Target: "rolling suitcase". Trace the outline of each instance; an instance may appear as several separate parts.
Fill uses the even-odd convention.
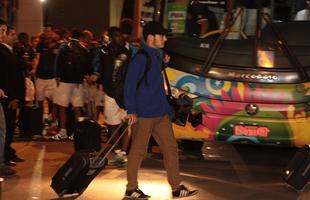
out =
[[[39,135],[42,133],[43,127],[42,118],[43,112],[42,108],[35,104],[30,106],[25,106],[21,107],[19,117],[19,126],[21,134],[22,135],[23,135],[30,138],[33,135]]]
[[[38,102],[35,97],[35,88],[34,84],[35,76],[33,79],[29,77],[26,77],[25,80],[26,92],[25,101],[25,105],[21,106],[19,114],[19,123],[20,135],[25,137],[25,138],[29,139],[34,135],[41,135],[44,126],[42,116],[43,118],[43,108],[39,106]],[[31,104],[29,103],[34,102]]]
[[[284,172],[284,179],[288,185],[298,192],[302,192],[306,186],[310,178],[310,147],[309,145],[305,145],[299,150],[297,152],[289,163],[287,167]]]
[[[75,151],[86,150],[92,150],[99,151],[101,148],[101,126],[97,123],[94,121],[86,119],[82,121],[77,122],[76,127],[74,133],[74,143]]]
[[[73,154],[69,159],[56,173],[53,177],[52,180],[51,186],[56,193],[57,193],[60,198],[67,194],[76,194],[80,195],[83,193],[90,183],[100,172],[107,164],[107,156],[113,149],[123,136],[126,134],[128,127],[126,123],[122,123],[113,133],[109,140],[107,142],[108,145],[120,129],[124,126],[126,127],[121,134],[119,138],[117,138],[116,142],[110,146],[102,148],[99,152],[89,151],[79,151]]]

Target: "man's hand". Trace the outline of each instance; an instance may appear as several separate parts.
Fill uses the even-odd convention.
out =
[[[129,114],[127,115],[128,123],[128,135],[131,135],[132,131],[131,129],[132,125],[136,123],[137,122],[137,118],[136,114]]]
[[[164,63],[167,64],[170,62],[170,56],[167,54],[165,54],[163,60]]]
[[[2,89],[0,89],[0,98],[6,98],[7,97]]]
[[[128,117],[128,126],[130,127],[137,122],[137,118],[136,114],[128,114],[127,119]]]
[[[32,76],[35,76],[36,72],[36,69],[30,69],[32,70],[28,73]]]
[[[10,101],[8,107],[9,109],[16,110],[18,109],[18,100],[17,99],[13,99],[15,100]]]
[[[93,82],[96,82],[98,79],[98,75],[94,74],[93,74],[89,76],[89,80]]]

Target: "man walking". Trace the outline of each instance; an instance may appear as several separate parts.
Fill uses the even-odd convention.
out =
[[[90,57],[89,52],[86,47],[82,44],[81,40],[83,36],[82,31],[78,30],[74,30],[72,33],[72,37],[68,43],[61,46],[55,62],[56,67],[57,85],[55,89],[53,99],[55,104],[59,105],[60,123],[60,131],[51,138],[55,140],[60,140],[67,139],[69,134],[68,135],[66,126],[67,122],[67,115],[66,110],[71,102],[75,112],[75,117],[76,121],[79,117],[82,117],[82,108],[84,105],[84,97],[83,82],[85,75],[90,74],[92,70],[91,67],[91,61]],[[73,137],[69,137],[69,139],[73,139]]]
[[[44,24],[43,28],[43,32],[39,34],[39,42],[36,47],[38,63],[35,67],[35,73],[36,77],[35,79],[36,95],[36,99],[40,107],[42,118],[44,123],[48,123],[51,127],[57,127],[57,117],[56,115],[57,111],[57,107],[53,101],[53,94],[56,87],[55,70],[55,65],[56,54],[58,50],[59,45],[56,38],[56,34],[54,31],[53,25],[49,24]],[[43,103],[45,99],[48,103],[48,112],[51,115],[44,115],[43,112],[44,108]],[[46,131],[47,130],[43,130],[43,136]]]
[[[94,63],[95,67],[95,71],[102,77],[102,81],[103,89],[105,93],[104,108],[105,121],[108,126],[109,132],[113,133],[126,117],[127,113],[119,104],[116,99],[117,89],[116,85],[122,76],[124,76],[124,72],[128,64],[131,54],[130,50],[125,47],[125,41],[121,32],[120,28],[116,27],[110,27],[108,30],[108,35],[111,41],[108,45],[102,45],[95,58]],[[114,151],[115,155],[111,163],[122,167],[126,162],[126,152],[128,148],[130,138],[128,134],[123,137],[121,145],[117,145]],[[112,139],[114,143],[120,134],[121,133],[117,133],[117,136]],[[118,131],[122,133],[122,130]]]
[[[147,152],[148,143],[151,136],[153,136],[163,152],[164,159],[164,163],[167,173],[169,185],[171,185],[173,197],[186,197],[196,194],[198,190],[190,190],[181,184],[181,179],[179,173],[179,165],[177,144],[175,140],[171,122],[168,115],[171,109],[166,98],[162,73],[162,62],[169,63],[169,56],[164,56],[161,50],[167,40],[166,35],[169,31],[165,29],[157,22],[150,22],[144,27],[143,36],[146,43],[142,45],[142,49],[147,52],[149,58],[142,54],[137,54],[129,65],[125,83],[124,94],[125,106],[128,113],[129,126],[132,126],[132,143],[128,158],[127,177],[127,189],[125,194],[126,198],[143,199],[147,199],[150,197],[142,192],[138,186],[137,174],[142,161]],[[147,59],[150,59],[151,67],[145,72]],[[144,81],[139,80],[144,79]]]

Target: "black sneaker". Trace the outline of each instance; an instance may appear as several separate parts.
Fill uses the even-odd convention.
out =
[[[136,190],[127,190],[125,194],[125,197],[129,199],[139,199],[146,200],[150,198],[150,196],[145,194],[138,188],[134,189]]]
[[[16,155],[14,155],[10,160],[17,163],[18,162],[23,162],[26,161],[22,158]]]
[[[0,167],[0,177],[8,177],[12,176],[16,174],[16,171],[8,166],[4,165],[3,165],[1,166]]]
[[[175,189],[172,193],[173,198],[180,198],[192,196],[198,193],[198,190],[190,190],[183,185],[179,185],[181,186],[176,190]]]

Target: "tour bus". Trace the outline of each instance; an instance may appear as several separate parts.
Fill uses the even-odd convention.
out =
[[[167,28],[172,29],[173,35],[169,37],[164,50],[171,56],[170,66],[166,69],[173,96],[177,98],[186,98],[180,107],[185,107],[187,101],[191,108],[190,113],[181,113],[177,122],[172,125],[177,139],[205,141],[221,141],[262,145],[270,145],[300,147],[305,144],[310,144],[310,82],[309,78],[310,72],[310,22],[306,21],[275,22],[267,15],[260,15],[265,21],[259,33],[259,43],[257,37],[249,37],[241,31],[238,38],[233,40],[227,39],[233,30],[228,26],[216,31],[207,34],[201,38],[185,36],[184,32],[186,15],[186,4],[168,0],[164,6],[166,11],[163,22]],[[144,8],[144,16],[150,16],[148,8]],[[153,13],[160,13],[155,11],[151,9]]]

